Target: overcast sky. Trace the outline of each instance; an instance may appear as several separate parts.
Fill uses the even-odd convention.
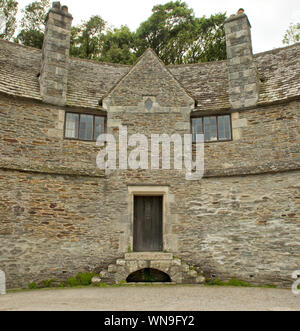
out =
[[[225,0],[210,0],[206,1],[196,0],[186,0],[190,8],[193,8],[197,17],[205,16],[221,12],[226,12],[228,16],[236,13],[239,8],[244,8],[252,26],[253,49],[255,53],[266,51],[283,46],[282,42],[284,34],[291,22],[300,22],[300,0]],[[119,27],[126,24],[132,31],[136,30],[140,23],[144,21],[151,15],[151,11],[154,5],[167,3],[171,0],[75,0],[61,0],[62,5],[67,5],[74,18],[73,24],[77,24],[93,15],[100,15],[110,26]],[[20,9],[34,0],[19,0]]]

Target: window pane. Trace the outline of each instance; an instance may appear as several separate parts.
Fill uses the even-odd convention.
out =
[[[150,111],[152,109],[153,105],[153,104],[152,100],[148,99],[147,99],[145,103],[145,106],[146,110]]]
[[[104,117],[102,117],[96,116],[95,119],[95,123],[94,136],[94,140],[97,140],[98,136],[104,133],[105,133],[104,127],[104,123],[105,121]]]
[[[209,142],[212,141],[217,141],[217,122],[216,117],[205,117],[204,120],[204,127],[205,141]]]
[[[93,116],[91,115],[80,115],[80,137],[78,137],[82,140],[93,140]]]
[[[219,116],[218,119],[218,128],[219,140],[231,140],[231,133],[230,116],[228,115],[224,116]]]
[[[193,138],[193,142],[196,142],[196,135],[199,134],[203,134],[203,128],[202,124],[203,122],[202,118],[195,118],[193,119],[192,120],[192,130]]]
[[[78,131],[79,115],[77,114],[67,113],[66,116],[66,122],[65,137],[68,138],[72,138],[77,139],[78,137]]]

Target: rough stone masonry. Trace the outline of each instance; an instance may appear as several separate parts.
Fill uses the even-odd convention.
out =
[[[7,288],[27,287],[29,283],[53,279],[61,281],[80,272],[96,272],[108,278],[106,282],[121,282],[139,269],[154,266],[178,282],[201,282],[203,278],[227,280],[233,278],[257,284],[272,284],[289,288],[293,282],[292,273],[300,268],[300,134],[299,125],[300,103],[300,44],[253,55],[251,43],[250,26],[247,16],[242,12],[229,18],[225,24],[228,61],[166,66],[152,50],[147,50],[134,66],[103,63],[69,57],[69,41],[72,17],[67,8],[56,2],[48,14],[46,35],[42,51],[0,40],[0,269],[6,273]],[[106,132],[118,137],[120,125],[127,126],[129,136],[138,133],[149,137],[153,134],[191,134],[192,118],[229,115],[232,139],[227,141],[214,141],[205,143],[205,174],[202,180],[186,182],[184,170],[125,170],[105,171],[97,169],[96,160],[99,149],[94,141],[67,139],[65,135],[66,115],[69,111],[77,116],[88,115],[104,116]],[[163,251],[159,252],[134,252],[134,200],[136,196],[158,196],[162,198],[162,231]],[[137,253],[147,256],[137,259]]]

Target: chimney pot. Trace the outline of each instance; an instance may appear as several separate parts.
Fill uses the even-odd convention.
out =
[[[58,0],[58,2],[53,2],[52,4],[52,8],[61,9],[61,4]]]

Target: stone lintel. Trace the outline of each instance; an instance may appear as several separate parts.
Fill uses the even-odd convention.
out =
[[[128,261],[168,261],[173,260],[173,254],[169,253],[149,252],[145,252],[147,253],[129,253],[125,254],[125,260]]]

